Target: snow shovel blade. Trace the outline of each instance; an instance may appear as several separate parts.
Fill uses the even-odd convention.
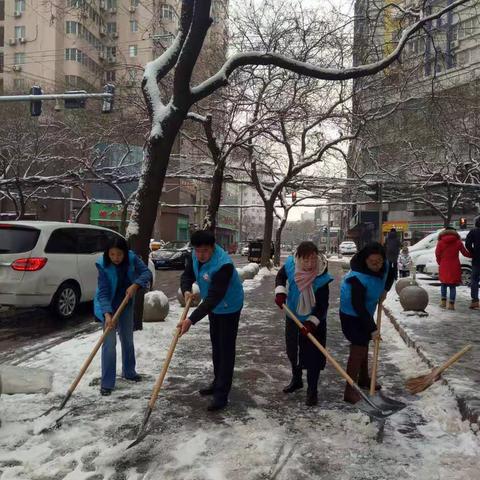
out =
[[[360,410],[369,415],[369,416],[378,420],[383,420],[396,413],[407,406],[402,402],[391,399],[381,394],[378,394],[373,397],[365,397],[354,405],[360,409]]]
[[[136,438],[132,443],[127,446],[127,450],[141,442],[147,435],[148,433],[147,427],[148,421],[153,409],[149,406],[148,406],[145,412],[143,421]]]
[[[376,400],[375,404],[383,406],[381,407],[387,409],[389,408],[396,409],[396,411],[399,411],[406,407],[405,403],[385,396],[380,390],[379,392],[377,392],[374,398],[376,399]]]

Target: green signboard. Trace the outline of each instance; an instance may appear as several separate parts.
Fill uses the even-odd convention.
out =
[[[94,225],[107,225],[118,224],[121,222],[122,212],[122,205],[117,203],[113,204],[111,203],[101,203],[93,202],[90,206],[90,223]]]

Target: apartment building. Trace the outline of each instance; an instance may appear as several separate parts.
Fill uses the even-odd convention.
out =
[[[449,155],[466,161],[473,152],[466,142],[452,142],[453,130],[459,123],[465,123],[465,128],[473,127],[479,118],[471,113],[477,111],[480,71],[480,19],[476,5],[468,4],[429,23],[408,42],[400,61],[374,77],[354,81],[355,94],[353,109],[359,114],[376,111],[384,112],[396,106],[395,111],[386,118],[370,123],[367,134],[363,133],[351,144],[350,159],[356,170],[374,183],[383,179],[378,176],[378,165],[385,173],[383,180],[410,182],[416,173],[409,166],[420,153],[435,171],[435,164],[448,163],[445,153],[438,146],[441,142],[448,143]],[[389,54],[397,46],[400,31],[414,21],[414,17],[405,15],[405,10],[414,9],[421,3],[416,0],[356,0],[355,8],[353,63],[358,65],[379,60]],[[417,238],[443,225],[443,219],[431,209],[411,201],[391,202],[383,204],[383,231],[393,225],[406,232],[406,238]],[[352,207],[349,235],[360,241],[379,238],[378,205]],[[461,205],[454,212],[452,223],[456,225],[460,217],[473,218],[477,212],[476,206]],[[429,3],[426,13],[434,12],[448,4],[448,0],[434,0]],[[440,121],[446,131],[438,133]],[[406,166],[399,174],[398,165]],[[389,175],[395,170],[396,176]]]

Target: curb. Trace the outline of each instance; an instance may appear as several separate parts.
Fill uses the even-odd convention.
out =
[[[458,395],[455,390],[450,384],[446,378],[442,376],[441,382],[446,385],[454,397],[457,403],[463,420],[467,420],[471,423],[471,428],[475,433],[479,431],[480,427],[480,409],[471,406],[466,399]],[[420,344],[415,341],[403,327],[393,314],[389,308],[384,306],[383,309],[389,319],[407,346],[414,349],[421,359],[432,369],[436,367],[437,365],[429,359],[423,350]],[[476,427],[472,427],[474,423]]]

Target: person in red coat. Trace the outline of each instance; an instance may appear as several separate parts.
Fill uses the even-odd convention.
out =
[[[439,265],[439,277],[441,284],[441,308],[447,308],[447,286],[450,290],[448,308],[450,310],[455,310],[456,286],[461,284],[461,266],[459,258],[459,251],[465,256],[471,258],[471,255],[465,247],[457,231],[452,227],[448,227],[439,234],[438,240],[435,253],[437,262]]]

